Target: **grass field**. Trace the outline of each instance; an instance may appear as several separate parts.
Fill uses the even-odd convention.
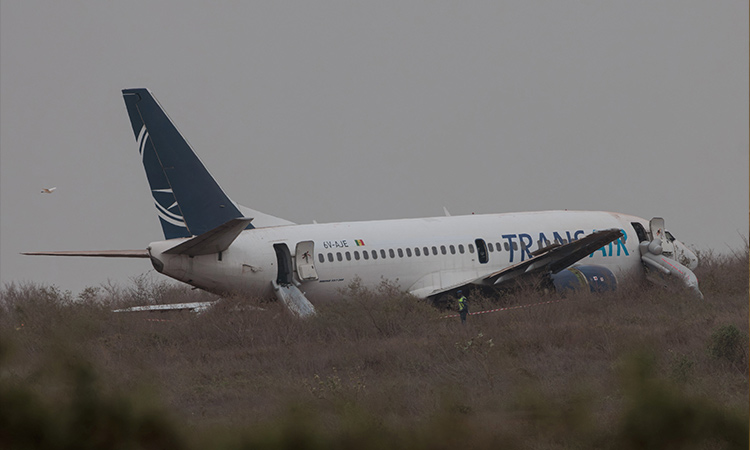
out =
[[[546,448],[748,448],[748,254],[743,252],[726,256],[705,255],[697,273],[706,299],[701,301],[682,291],[638,284],[605,295],[573,294],[565,298],[528,291],[495,300],[470,296],[471,311],[550,302],[533,306],[470,316],[466,325],[384,283],[374,292],[352,286],[345,301],[318,305],[319,315],[308,320],[294,319],[276,303],[244,298],[230,299],[206,313],[111,313],[114,308],[152,302],[178,302],[210,300],[211,295],[140,277],[127,286],[104,285],[86,289],[77,296],[43,284],[5,285],[0,294],[0,448],[120,448],[229,449],[252,448]]]

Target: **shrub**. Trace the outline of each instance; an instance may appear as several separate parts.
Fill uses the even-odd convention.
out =
[[[742,364],[746,359],[745,339],[740,331],[733,325],[724,325],[715,330],[710,337],[708,347],[709,354],[716,359],[725,359],[736,364]]]
[[[622,448],[701,448],[705,446],[713,448],[720,444],[725,444],[727,448],[748,448],[748,425],[746,415],[724,408],[710,400],[691,396],[679,391],[656,375],[656,358],[650,353],[639,353],[626,358],[622,365],[621,377],[626,403],[619,423],[617,440]]]

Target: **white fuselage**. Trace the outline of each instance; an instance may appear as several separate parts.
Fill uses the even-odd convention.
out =
[[[597,230],[616,228],[624,231],[624,236],[576,263],[605,266],[618,276],[629,274],[641,275],[642,268],[634,222],[648,230],[648,221],[638,217],[616,213],[576,211],[544,211],[516,213],[282,226],[243,231],[225,252],[196,256],[161,254],[185,239],[153,242],[148,248],[155,266],[163,274],[197,287],[216,293],[241,292],[272,296],[272,281],[285,277],[299,287],[312,302],[338,296],[354,279],[359,279],[363,286],[372,287],[387,279],[419,297],[492,273],[530,258],[532,252],[555,242],[564,243],[577,240]],[[482,245],[487,249],[483,256],[479,251]]]

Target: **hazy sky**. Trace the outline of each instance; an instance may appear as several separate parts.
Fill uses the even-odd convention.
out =
[[[148,260],[115,260],[19,256],[20,251],[142,248],[163,238],[120,91],[133,86],[150,88],[227,193],[240,204],[300,223],[442,215],[445,205],[453,215],[552,209],[612,210],[644,217],[664,216],[668,230],[696,249],[723,252],[740,247],[748,231],[748,1],[511,1],[243,2],[132,1],[128,2],[0,0],[0,282],[33,281],[76,291],[111,280],[121,282],[152,269]],[[58,186],[53,195],[41,195],[41,188]]]

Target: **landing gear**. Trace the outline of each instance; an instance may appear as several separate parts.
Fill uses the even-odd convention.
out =
[[[448,293],[441,293],[436,295],[428,298],[434,307],[442,311],[448,310],[453,302],[455,297]]]

